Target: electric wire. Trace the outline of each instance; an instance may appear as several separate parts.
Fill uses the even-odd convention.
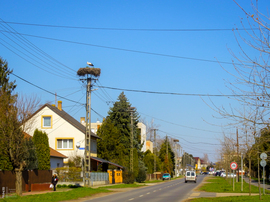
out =
[[[46,57],[59,64],[62,66],[63,66],[69,70],[73,71],[71,72],[76,72],[76,71],[60,62],[42,50],[35,45],[27,39],[20,35],[20,33],[19,33],[13,28],[7,24],[4,20],[0,18],[0,25],[6,29],[10,31],[11,30],[12,30],[16,33],[18,34],[14,35],[15,37],[19,36],[20,41],[22,41],[28,45],[33,48],[35,52],[41,56],[44,56],[45,54]],[[1,23],[2,22],[4,23]],[[5,26],[6,25],[8,26]]]
[[[104,86],[99,86],[97,87],[104,88],[105,88],[113,90],[127,91],[132,92],[144,93],[155,94],[162,94],[173,95],[186,96],[190,96],[209,97],[238,97],[249,96],[251,95],[230,94],[231,95],[219,94],[195,94],[183,93],[165,92],[152,91],[140,90],[128,89],[112,87]],[[253,96],[262,96],[257,94]],[[98,85],[93,85],[96,86]]]
[[[4,32],[1,32],[4,37],[5,37],[24,51],[33,56],[34,57],[31,57],[25,53],[24,53],[10,44],[2,38],[1,40],[5,42],[7,44],[21,53],[30,58],[39,64],[41,64],[42,61],[42,66],[47,63],[47,69],[51,69],[54,73],[56,70],[60,71],[60,76],[61,74],[64,79],[63,74],[66,74],[70,76],[74,76],[74,72],[76,72],[76,71],[72,69],[61,63],[43,51],[28,40],[22,36],[14,29],[7,24],[0,18],[0,25],[3,29],[8,30],[7,32],[12,34],[10,34],[11,37],[7,36]],[[63,68],[59,69],[59,65],[64,66],[68,71],[63,71]],[[20,57],[28,62],[30,62],[31,61],[25,59],[24,57]],[[42,67],[41,70],[45,71]],[[11,52],[15,53],[15,50]],[[49,73],[53,73],[48,71],[47,71]],[[7,46],[3,46],[5,47],[7,48]],[[13,30],[14,31],[9,31],[11,30]],[[17,40],[18,42],[14,41]],[[22,45],[18,44],[21,43]],[[9,47],[8,49],[11,50]],[[36,59],[32,58],[35,57]],[[70,72],[69,71],[72,71],[72,73]],[[54,69],[51,68],[54,67]],[[20,54],[15,54],[18,55]]]
[[[99,48],[103,48],[108,49],[121,51],[130,52],[136,53],[143,54],[158,56],[174,58],[190,60],[205,62],[216,63],[220,64],[239,65],[244,65],[242,64],[230,62],[221,61],[206,59],[197,58],[191,57],[187,57],[174,55],[166,54],[151,52],[136,50],[121,48],[114,47],[101,45],[92,44],[88,43],[71,41],[69,40],[59,39],[48,37],[34,35],[28,34],[18,33],[21,35],[38,38],[49,40],[58,41],[62,42],[75,44],[80,45],[90,46]],[[6,32],[8,31],[3,30],[0,30],[0,32]],[[249,66],[248,63],[247,66]]]
[[[67,77],[59,75],[53,72],[50,72],[43,68],[35,64],[23,57],[17,53],[15,52],[11,49],[1,42],[0,43],[1,44],[16,55],[26,61],[34,66],[36,66],[38,68],[43,70],[44,71],[59,77],[67,79],[68,78]],[[69,78],[68,79],[75,80],[77,79],[73,79]]]
[[[181,139],[190,144],[201,144],[214,145],[212,146],[218,145],[222,145],[220,144],[213,143],[203,142],[191,142],[183,138],[176,135],[174,135],[171,133],[166,132],[161,130],[158,130],[161,132],[165,134],[167,134],[175,138],[177,138]]]
[[[54,93],[40,87],[24,79],[17,75],[12,72],[11,74],[25,82],[31,85],[44,91],[50,94],[55,95]],[[78,104],[85,106],[85,104],[81,103],[78,102],[64,97],[59,95],[57,96],[65,100]],[[99,116],[103,118],[105,116],[103,116],[96,111],[92,108],[90,109]]]
[[[20,50],[15,47],[9,43],[5,41],[1,38],[0,39],[1,40],[3,41],[14,49],[16,50],[25,56],[37,63],[42,64],[39,62],[42,61],[45,62],[41,65],[44,66],[48,69],[52,70],[54,73],[55,69],[51,68],[49,63],[45,61],[40,58],[37,57],[20,45],[11,39],[10,40],[12,41],[27,52],[31,55],[35,57],[40,60],[40,61],[39,61],[28,55],[24,53]],[[69,77],[59,76],[63,74],[59,70],[58,74],[52,73],[54,74],[54,75],[62,77],[63,78],[64,78],[73,79]],[[46,70],[45,69],[40,67],[40,66],[35,65],[37,67],[49,73],[51,73],[50,71]],[[30,61],[27,59],[25,59],[22,55],[21,58],[30,63]],[[33,64],[34,66],[34,63],[31,62],[32,65]],[[15,53],[15,51],[11,51],[14,53]],[[11,50],[10,48],[7,49]],[[19,57],[19,54],[15,54],[18,55]],[[8,47],[6,46],[5,46],[6,48]],[[46,64],[48,65],[43,65]],[[61,74],[59,75],[60,72]]]
[[[235,28],[200,28],[202,29],[194,28],[179,29],[167,28],[169,29],[161,28],[156,29],[154,28],[117,28],[95,27],[75,26],[56,25],[42,24],[32,23],[14,22],[10,21],[6,21],[6,23],[11,24],[23,25],[32,26],[48,27],[57,28],[79,29],[98,30],[120,31],[142,31],[161,32],[194,32],[219,31],[231,31]],[[252,30],[249,28],[245,28],[247,29],[241,28],[236,29],[239,30]]]

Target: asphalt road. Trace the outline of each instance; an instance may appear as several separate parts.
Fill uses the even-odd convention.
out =
[[[204,176],[200,175],[197,180],[197,183],[191,182],[186,183],[185,184],[184,179],[180,179],[168,181],[166,181],[163,183],[159,183],[155,185],[148,186],[136,189],[133,189],[129,191],[117,193],[93,199],[87,200],[84,202],[140,202],[144,201],[151,202],[179,202],[183,200],[188,198],[194,188],[198,186],[202,181],[204,177]]]

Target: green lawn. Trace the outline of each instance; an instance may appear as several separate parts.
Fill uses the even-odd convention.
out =
[[[207,180],[207,182],[211,182],[212,183],[207,183],[203,185],[200,189],[202,191],[210,192],[225,193],[249,193],[249,184],[244,181],[243,184],[243,192],[241,192],[241,182],[235,182],[235,191],[233,191],[233,187],[231,179],[227,180],[225,178],[221,177],[214,177]],[[251,185],[251,193],[259,193],[258,187]],[[263,189],[261,187],[261,193],[263,193]],[[270,193],[269,191],[265,190],[266,193]]]
[[[67,191],[61,192],[61,189],[56,189],[59,191],[54,192],[50,192],[45,194],[41,194],[25,196],[20,197],[16,196],[12,196],[7,198],[1,199],[0,198],[0,202],[26,202],[31,202],[35,201],[42,202],[55,202],[67,200],[76,199],[88,196],[99,193],[110,192],[110,191],[104,188],[95,188],[97,189],[89,188],[82,187],[80,188],[74,188],[69,191]]]
[[[106,186],[107,187],[93,188],[82,187],[76,188],[57,188],[57,192],[51,192],[44,194],[40,194],[25,196],[20,197],[16,196],[12,196],[2,199],[0,197],[0,202],[29,202],[37,201],[40,202],[53,202],[69,200],[81,198],[94,195],[93,194],[111,192],[107,189],[116,188],[133,188],[145,186],[145,184],[116,184],[118,185]]]
[[[270,201],[270,196],[268,195],[264,195],[266,196],[262,196],[262,200],[259,199],[259,196],[242,196],[226,197],[207,198],[200,198],[189,200],[192,202],[249,202]]]

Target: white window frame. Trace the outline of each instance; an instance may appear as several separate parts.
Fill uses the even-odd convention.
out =
[[[74,139],[72,138],[57,138],[56,141],[56,149],[61,150],[69,150],[74,149]],[[61,140],[62,145],[61,149],[59,146],[58,148],[58,141],[60,141]],[[64,146],[63,147],[65,140],[67,144],[67,146],[65,149]],[[72,141],[72,145],[70,148],[70,141]]]
[[[42,121],[41,128],[45,129],[49,129],[52,128],[52,116],[50,115],[43,115],[42,117]],[[44,125],[45,123],[45,118],[50,118],[50,126],[46,126]]]

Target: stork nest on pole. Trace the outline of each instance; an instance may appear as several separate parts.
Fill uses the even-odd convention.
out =
[[[96,77],[99,77],[101,73],[101,69],[99,68],[94,68],[84,67],[86,68],[81,68],[77,71],[77,75],[80,76],[84,76],[88,74],[92,75]]]

